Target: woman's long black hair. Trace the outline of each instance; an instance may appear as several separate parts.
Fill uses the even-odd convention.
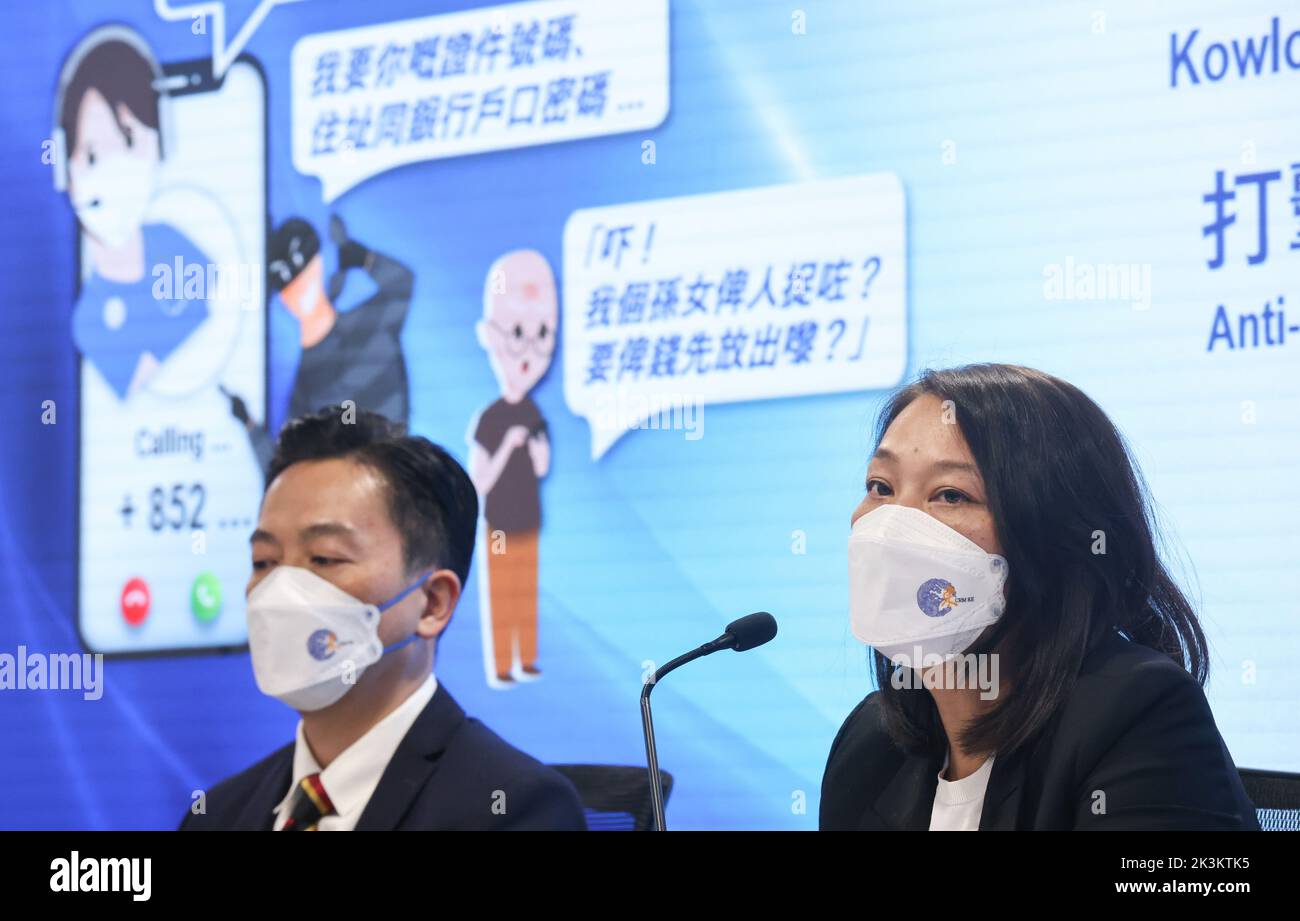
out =
[[[1077,387],[1043,372],[1006,364],[974,364],[947,370],[930,370],[892,396],[883,408],[876,431],[877,444],[901,410],[926,393],[948,402],[981,473],[996,531],[1008,568],[1006,613],[968,652],[999,652],[1001,672],[1011,685],[991,711],[974,719],[954,742],[970,753],[1014,751],[1044,728],[1064,703],[1092,644],[1114,632],[1170,656],[1203,685],[1209,673],[1206,639],[1193,608],[1168,573],[1157,552],[1155,524],[1144,483],[1118,430],[1102,410]],[[895,666],[877,651],[872,658],[888,732],[907,750],[941,751],[945,738],[932,697],[924,688],[895,688],[888,679]]]

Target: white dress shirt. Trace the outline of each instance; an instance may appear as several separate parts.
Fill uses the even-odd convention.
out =
[[[986,789],[995,757],[991,756],[975,772],[966,777],[953,781],[945,780],[944,775],[950,761],[946,752],[944,763],[939,773],[929,829],[933,831],[975,831],[979,828]]]
[[[301,779],[319,771],[321,784],[337,812],[321,818],[318,824],[319,831],[352,831],[355,826],[396,749],[437,689],[436,679],[432,673],[410,696],[342,752],[322,771],[306,741],[302,721],[297,725],[292,783],[287,794],[275,808],[276,818],[274,829],[280,831],[288,819],[290,803]]]

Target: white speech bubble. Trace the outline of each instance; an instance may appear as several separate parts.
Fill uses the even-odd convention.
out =
[[[320,178],[327,203],[370,176],[413,162],[653,128],[663,122],[668,112],[668,0],[539,0],[306,36],[295,43],[291,57],[293,163],[300,172]]]
[[[224,0],[204,0],[194,3],[187,3],[177,7],[169,0],[154,0],[155,13],[164,20],[173,22],[187,20],[210,19],[212,23],[212,68],[214,77],[220,80],[248,43],[254,33],[274,7],[301,1],[297,0],[261,0],[230,42],[226,43],[226,10]]]
[[[563,241],[563,296],[564,390],[568,407],[591,424],[592,458],[600,458],[629,428],[682,426],[655,416],[680,407],[689,421],[693,406],[889,387],[898,383],[905,370],[907,343],[904,192],[896,174],[876,174],[578,210],[567,219]]]

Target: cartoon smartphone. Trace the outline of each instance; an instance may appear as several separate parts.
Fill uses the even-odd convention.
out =
[[[207,59],[159,66],[145,41],[124,26],[95,29],[76,47],[64,65],[55,113],[63,185],[78,219],[79,278],[71,330],[79,352],[78,630],[84,646],[95,653],[130,655],[237,649],[247,646],[243,593],[249,570],[248,535],[254,525],[263,483],[246,424],[231,413],[235,396],[244,413],[265,417],[267,334],[264,264],[267,201],[265,80],[258,64],[243,55],[217,80]]]

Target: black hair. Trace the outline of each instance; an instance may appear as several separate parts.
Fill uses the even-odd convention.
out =
[[[998,653],[1010,687],[992,710],[974,719],[955,741],[963,750],[978,753],[1014,751],[1045,727],[1068,697],[1085,655],[1094,644],[1117,631],[1133,641],[1169,655],[1203,685],[1208,675],[1208,645],[1194,610],[1161,561],[1156,546],[1158,533],[1145,485],[1121,434],[1097,404],[1074,385],[1034,369],[1004,364],[976,364],[945,370],[929,370],[891,396],[882,410],[876,430],[877,446],[891,423],[916,398],[928,394],[948,403],[982,476],[997,537],[1008,564],[1005,614],[965,652],[972,654]],[[931,694],[923,688],[894,688],[888,677],[895,666],[877,651],[872,658],[888,732],[904,749],[937,751],[945,738]]]
[[[273,292],[279,292],[301,273],[307,265],[320,251],[319,236],[311,225],[302,218],[294,217],[283,222],[269,237],[267,247],[268,282]]]
[[[123,105],[143,124],[154,130],[159,128],[159,90],[154,87],[155,74],[153,64],[133,45],[120,39],[112,39],[97,45],[80,60],[63,96],[59,121],[66,141],[66,156],[70,158],[76,147],[78,131],[78,116],[83,99],[91,89],[98,91],[105,99],[120,130],[129,144],[134,142],[119,115],[118,108]],[[163,154],[161,133],[159,139],[159,156]]]
[[[367,466],[384,477],[388,488],[390,517],[402,537],[405,568],[409,575],[433,565],[453,570],[465,585],[472,559],[478,515],[478,495],[466,471],[447,451],[423,437],[408,435],[405,425],[375,413],[337,404],[288,422],[281,431],[277,448],[267,472],[267,487],[288,467],[298,462],[342,458]]]

